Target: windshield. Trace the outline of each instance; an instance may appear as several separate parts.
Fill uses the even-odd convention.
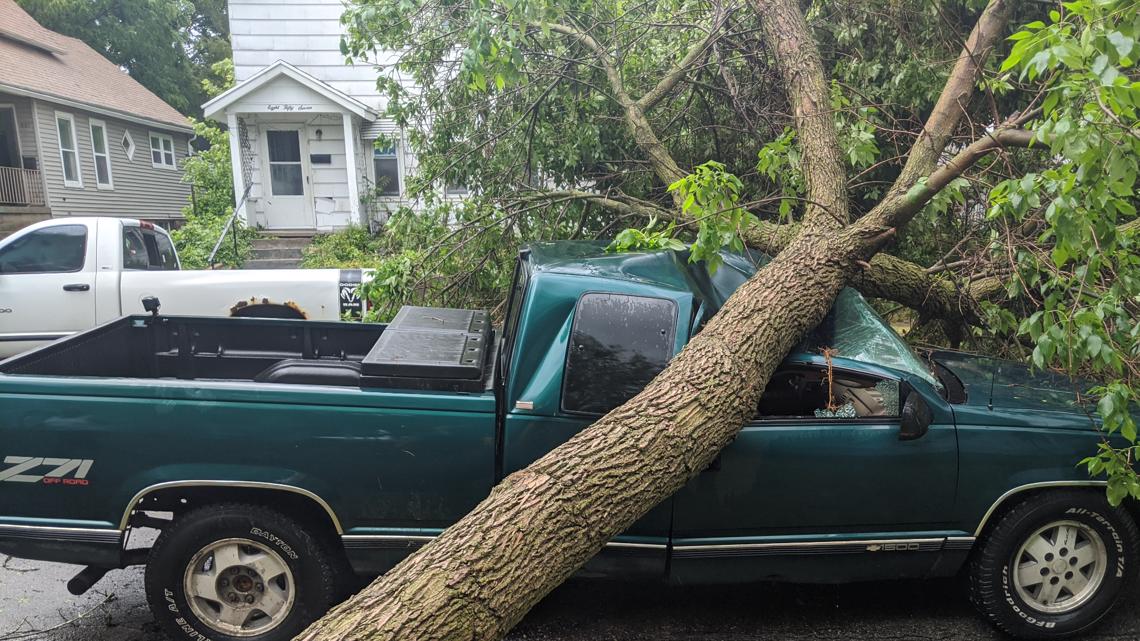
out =
[[[838,356],[854,360],[890,367],[920,376],[940,390],[942,386],[933,373],[899,336],[873,309],[860,293],[850,288],[845,288],[839,294],[832,309],[816,330],[805,341],[805,351],[816,351],[825,346],[836,351]]]

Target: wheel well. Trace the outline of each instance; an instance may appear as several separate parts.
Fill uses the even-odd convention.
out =
[[[307,313],[294,301],[274,302],[267,298],[250,298],[252,299],[239,301],[230,308],[231,317],[293,319],[304,320],[308,318]]]
[[[146,494],[132,507],[131,520],[143,512],[173,512],[175,520],[184,512],[206,505],[225,503],[247,503],[266,506],[298,520],[312,528],[314,533],[334,543],[339,550],[341,543],[337,525],[328,509],[315,499],[300,493],[279,489],[247,487],[200,486],[158,488]]]
[[[1048,485],[1044,486],[1028,488],[1005,496],[999,499],[998,503],[985,518],[982,529],[978,534],[979,539],[983,538],[986,534],[1000,519],[1003,515],[1019,503],[1026,500],[1053,492],[1062,491],[1075,491],[1096,492],[1102,494],[1106,491],[1103,485]],[[1140,512],[1134,501],[1128,501],[1126,506],[1133,519],[1140,525]]]

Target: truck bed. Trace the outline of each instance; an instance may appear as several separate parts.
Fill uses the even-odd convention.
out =
[[[376,324],[253,318],[226,318],[183,316],[129,316],[1,362],[0,374],[33,375],[195,380],[248,381],[270,383],[398,388],[466,392],[482,392],[488,385],[493,357],[492,334],[486,312],[414,307],[404,307],[391,324]]]

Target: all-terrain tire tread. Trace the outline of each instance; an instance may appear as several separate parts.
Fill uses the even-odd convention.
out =
[[[993,572],[1007,562],[999,552],[1002,546],[989,544],[993,541],[1014,537],[1022,519],[1044,501],[1054,501],[1061,504],[1075,499],[1082,502],[1088,499],[1090,490],[1069,490],[1030,495],[1021,499],[1000,513],[993,525],[986,530],[976,543],[973,554],[969,560],[967,576],[970,601],[981,615],[995,628],[1012,637],[1023,639],[1052,639],[1079,634],[1097,625],[1113,608],[1107,608],[1098,616],[1075,630],[1068,631],[1063,634],[1052,634],[1043,629],[1027,633],[1024,627],[1011,625],[999,614],[1008,607],[994,578],[997,573]],[[1132,553],[1131,568],[1126,573],[1116,598],[1117,602],[1128,591],[1137,576],[1137,565],[1140,560],[1135,554],[1140,551],[1140,530],[1124,508],[1119,508],[1111,512],[1117,519],[1125,540],[1125,554]]]
[[[227,514],[243,517],[257,522],[271,524],[274,528],[290,532],[302,542],[302,552],[318,565],[317,579],[320,594],[325,595],[315,607],[320,610],[306,617],[310,622],[323,615],[343,594],[343,581],[336,570],[332,551],[320,543],[320,538],[295,518],[265,506],[247,503],[228,502],[210,504],[195,508],[177,516],[170,525],[164,528],[150,549],[147,571],[144,576],[144,588],[149,605],[159,624],[172,639],[179,638],[177,629],[171,630],[172,622],[168,617],[157,616],[165,606],[160,578],[149,570],[152,561],[165,553],[166,548],[185,529],[192,526],[202,519]]]

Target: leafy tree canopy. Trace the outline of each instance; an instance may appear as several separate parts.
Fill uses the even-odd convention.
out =
[[[741,2],[509,0],[354,0],[344,18],[349,34],[341,48],[356,60],[375,59],[377,49],[400,52],[380,59],[378,84],[421,161],[419,177],[408,186],[444,224],[428,242],[390,227],[391,246],[402,250],[385,265],[398,289],[373,288],[371,294],[379,303],[417,297],[453,302],[495,300],[517,242],[548,238],[617,236],[616,247],[669,247],[679,238],[702,248],[743,243],[777,253],[811,206],[792,100],[761,37],[758,16]],[[991,156],[931,191],[924,177],[949,158],[905,164],[920,149],[951,61],[984,4],[975,0],[816,0],[806,12],[829,82],[827,112],[834,119],[846,173],[847,208],[853,218],[865,215],[891,194],[884,193],[911,166],[920,169],[911,188],[916,200],[932,199],[854,284],[915,325],[910,339],[959,343],[1101,381],[1091,392],[1099,420],[1116,437],[1086,462],[1093,474],[1109,473],[1111,498],[1140,497],[1140,483],[1129,467],[1136,456],[1136,403],[1140,381],[1140,270],[1135,188],[1140,137],[1140,87],[1135,62],[1140,53],[1140,4],[1132,0],[1082,0],[1018,5],[999,53],[989,58],[979,83],[982,97],[949,106],[965,116],[934,149],[964,154],[1011,126],[1028,128],[1027,148]],[[461,204],[439,198],[442,184],[464,184],[472,196]]]
[[[114,63],[121,66],[135,79],[182,113],[196,116],[206,98],[201,81],[211,79],[211,65],[231,57],[226,0],[18,0],[19,4],[46,28],[80,39]]]

